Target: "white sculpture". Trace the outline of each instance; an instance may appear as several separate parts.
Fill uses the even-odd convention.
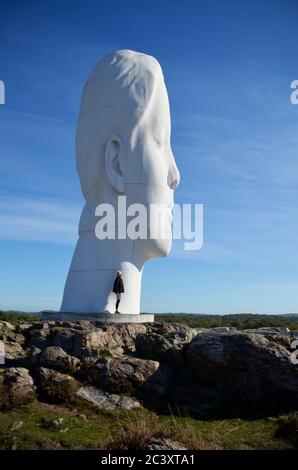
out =
[[[163,235],[157,239],[111,239],[99,240],[95,235],[95,226],[99,219],[95,215],[95,208],[103,202],[111,204],[116,208],[119,194],[127,197],[127,206],[136,203],[143,204],[147,209],[151,203],[166,205],[166,211],[171,212],[173,205],[173,193],[179,182],[179,173],[171,150],[170,139],[170,114],[168,98],[161,67],[153,57],[129,50],[120,50],[106,56],[96,65],[84,85],[77,127],[76,142],[76,160],[82,191],[86,201],[79,224],[79,237],[66,282],[61,308],[61,312],[92,313],[115,313],[115,295],[112,291],[114,279],[118,270],[122,271],[125,291],[121,298],[120,312],[124,314],[139,314],[142,270],[145,262],[150,258],[166,256],[170,252],[172,238],[171,229],[171,219],[158,228]]]

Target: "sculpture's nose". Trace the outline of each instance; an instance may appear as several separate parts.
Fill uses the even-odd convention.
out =
[[[168,173],[167,179],[167,183],[170,189],[174,190],[178,187],[180,180],[180,174],[178,169],[174,158],[172,154],[171,156],[171,162],[170,167]]]

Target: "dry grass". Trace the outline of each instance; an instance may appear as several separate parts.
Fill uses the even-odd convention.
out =
[[[278,428],[276,432],[276,436],[278,437],[287,439],[297,450],[298,446],[298,412],[297,412],[290,415],[280,417],[278,421]]]
[[[168,438],[172,440],[177,441],[190,450],[220,449],[221,448],[214,443],[208,442],[194,432],[189,422],[184,420],[183,424],[178,422],[173,414],[171,416],[171,424],[168,423],[166,428],[160,423],[157,414],[154,419],[148,420],[148,415],[142,414],[137,421],[129,419],[129,414],[125,424],[119,423],[119,428],[114,436],[110,435],[110,440],[105,448],[108,450],[143,450],[148,449],[148,443],[153,438]]]

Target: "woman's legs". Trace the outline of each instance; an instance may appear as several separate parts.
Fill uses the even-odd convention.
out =
[[[118,312],[118,308],[120,303],[121,295],[119,292],[118,294],[115,295],[117,295],[116,308],[116,312]]]

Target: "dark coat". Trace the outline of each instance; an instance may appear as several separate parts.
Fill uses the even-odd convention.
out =
[[[122,280],[121,277],[119,277],[117,276],[114,282],[113,291],[113,292],[117,294],[120,293],[124,293],[124,285]]]

